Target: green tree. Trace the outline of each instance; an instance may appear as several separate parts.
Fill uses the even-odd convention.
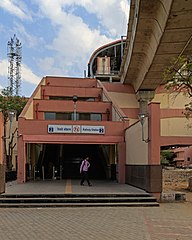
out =
[[[9,94],[9,90],[8,88],[3,90],[2,91],[0,94],[0,109],[3,114],[4,120],[4,154],[6,157],[7,167],[9,171],[12,166],[12,153],[15,146],[15,144],[13,144],[13,140],[14,136],[17,132],[17,129],[14,130],[10,136],[6,136],[6,129],[7,123],[9,120],[9,113],[14,111],[17,117],[19,116],[27,101],[27,99],[23,97],[17,96],[12,96]],[[7,141],[9,141],[8,143],[7,145]]]
[[[160,158],[161,160],[161,164],[164,165],[173,165],[174,162],[173,161],[176,156],[176,155],[173,151],[169,150],[162,150],[161,153]]]
[[[4,123],[7,123],[8,119],[8,113],[10,110],[14,110],[15,111],[17,116],[19,116],[27,101],[27,98],[18,96],[13,96],[9,94],[9,92],[8,88],[4,89],[3,89],[0,95],[0,108],[3,113],[4,119]]]
[[[188,97],[189,97],[189,103],[185,105],[185,111],[184,113],[188,118],[192,116],[192,56],[188,57],[181,57],[177,58],[177,60],[174,59],[171,63],[169,67],[165,70],[164,75],[164,79],[166,82],[165,88],[172,92],[182,93]]]

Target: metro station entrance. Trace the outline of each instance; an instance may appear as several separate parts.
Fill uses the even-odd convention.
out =
[[[82,160],[87,156],[89,156],[91,166],[89,172],[90,179],[100,179],[102,180],[109,179],[116,180],[116,145],[94,144],[42,144],[28,143],[26,147],[27,152],[26,177],[27,180],[48,179],[78,179],[81,177],[79,171],[80,165]]]

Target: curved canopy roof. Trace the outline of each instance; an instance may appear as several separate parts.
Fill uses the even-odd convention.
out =
[[[119,72],[124,49],[125,41],[126,40],[120,39],[118,40],[117,40],[102,46],[95,50],[91,56],[89,61],[88,64],[88,77],[93,77],[96,75],[97,67],[97,57],[106,57],[104,56],[110,57],[111,61],[111,67],[112,71],[114,71]]]

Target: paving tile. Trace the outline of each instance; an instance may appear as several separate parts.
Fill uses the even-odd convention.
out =
[[[164,203],[157,207],[103,207],[57,208],[0,208],[0,240],[32,240],[36,239],[41,240],[112,240],[166,240],[192,240],[192,203]],[[65,187],[66,181],[51,183],[19,184],[14,183],[6,188],[6,192],[11,193],[21,191],[28,193],[43,191],[47,193],[60,193],[65,191]],[[112,184],[108,186],[101,182],[93,182],[94,186],[90,188],[85,186],[82,188],[77,181],[72,181],[72,192],[98,192],[103,193],[104,191],[113,192],[124,192],[128,191],[132,192],[140,190],[127,186]]]

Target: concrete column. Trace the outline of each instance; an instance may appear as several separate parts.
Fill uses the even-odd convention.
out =
[[[22,138],[22,137],[21,135],[18,139],[18,162],[17,179],[18,183],[22,183],[26,182],[26,156],[25,152],[26,154],[25,144]]]
[[[125,182],[125,172],[126,156],[126,146],[125,142],[122,142],[118,144],[118,164],[117,162],[118,174],[117,179],[119,183],[124,184]]]
[[[3,114],[4,113],[0,112],[0,194],[5,192],[5,164],[4,147],[4,139],[3,141],[4,133],[4,119]]]
[[[146,189],[150,192],[152,192],[155,197],[160,198],[160,194],[162,190],[162,168],[160,162],[160,103],[150,103],[148,107],[149,113],[149,140],[150,140],[148,144],[148,164],[149,166],[147,170]]]
[[[149,123],[148,121],[149,127],[149,141],[150,139],[148,146],[148,164],[151,165],[159,165],[160,163],[160,103],[150,103],[148,107],[149,113]]]
[[[136,94],[136,97],[139,103],[140,107],[140,109],[139,113],[142,114],[140,113],[147,115],[148,113],[148,104],[154,97],[155,92],[151,90],[152,91],[146,90],[140,90],[142,91],[138,91]]]
[[[4,146],[3,142],[4,130],[4,121],[3,114],[4,113],[0,112],[0,164],[3,164],[3,151],[4,153],[3,149],[4,151],[3,144]]]

